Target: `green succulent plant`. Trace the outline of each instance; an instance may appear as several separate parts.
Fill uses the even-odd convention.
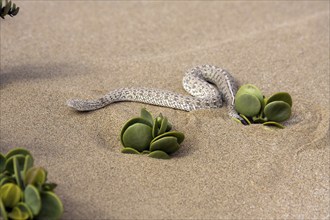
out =
[[[10,2],[12,1],[5,0],[5,2],[3,6],[2,0],[0,0],[0,17],[3,19],[5,19],[5,16],[8,15],[12,17],[17,15],[18,13],[20,8],[15,5],[17,4]]]
[[[0,219],[6,220],[13,219],[11,220],[42,219],[58,219],[62,216],[63,210],[63,205],[60,199],[53,191],[57,185],[54,183],[47,183],[47,172],[43,167],[34,167],[34,159],[28,150],[21,148],[16,148],[9,151],[6,155],[0,154]]]
[[[171,131],[172,127],[167,118],[161,114],[155,118],[145,109],[141,109],[141,113],[140,117],[133,118],[126,122],[123,128],[122,128],[120,136],[121,142],[124,147],[121,152],[131,154],[146,154],[150,157],[161,159],[169,159],[171,154],[177,151],[184,139],[184,134],[180,132],[176,131]]]
[[[263,125],[274,126],[281,128],[285,127],[279,123],[284,121],[290,118],[291,114],[292,103],[292,99],[289,93],[285,92],[279,92],[274,94],[268,98],[265,98],[259,88],[251,84],[247,84],[240,87],[235,96],[235,109],[246,122],[247,124],[256,123],[262,123]]]

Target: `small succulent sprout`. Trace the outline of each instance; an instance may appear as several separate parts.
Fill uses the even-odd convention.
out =
[[[151,114],[145,109],[141,109],[141,117],[132,119],[127,122],[121,132],[121,141],[123,146],[122,153],[139,154],[147,154],[151,157],[158,158],[168,158],[169,154],[173,153],[179,149],[179,144],[184,140],[184,136],[181,132],[173,131],[169,131],[172,129],[172,125],[168,121],[167,117],[166,117],[161,114],[153,119]]]
[[[285,92],[279,92],[277,93],[276,93],[271,96],[267,99],[266,104],[268,104],[274,101],[283,101],[287,103],[292,107],[292,99],[289,93]]]
[[[165,152],[160,150],[157,150],[152,152],[147,156],[154,158],[161,159],[170,159],[170,156],[166,153]]]
[[[265,106],[264,113],[268,120],[278,122],[282,122],[288,119],[291,115],[291,108],[289,104],[283,101],[273,101]]]
[[[18,204],[22,197],[22,191],[20,187],[13,183],[7,183],[3,185],[2,185],[0,189],[0,199],[2,200],[4,207],[11,208],[15,207]]]

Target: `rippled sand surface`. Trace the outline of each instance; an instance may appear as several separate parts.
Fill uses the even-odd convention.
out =
[[[269,219],[329,219],[329,166],[329,2],[176,2],[36,1],[16,1],[22,9],[16,17],[1,20],[0,129],[0,150],[3,154],[13,147],[25,147],[34,154],[37,165],[44,166],[49,172],[49,180],[58,183],[56,191],[63,201],[65,209],[63,219]],[[83,114],[69,109],[65,104],[68,98],[96,98],[118,87],[137,86],[154,87],[184,93],[180,83],[185,70],[200,64],[213,64],[227,69],[241,84],[250,83],[257,85],[267,96],[279,91],[289,92],[293,98],[293,114],[283,130],[265,127],[259,125],[243,126],[229,119],[225,108],[185,112],[137,103],[117,103],[97,111]],[[122,154],[119,137],[120,129],[128,119],[137,115],[143,106],[156,115],[161,112],[168,117],[176,129],[185,133],[186,137],[181,148],[171,160],[158,160],[140,156]]]

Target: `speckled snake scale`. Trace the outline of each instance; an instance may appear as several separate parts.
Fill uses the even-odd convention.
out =
[[[192,95],[183,95],[169,91],[150,88],[122,88],[111,91],[102,97],[94,100],[87,100],[73,99],[67,101],[67,105],[79,111],[90,111],[102,108],[112,103],[124,101],[128,101],[139,102],[182,110],[187,111],[191,111],[201,109],[217,108],[222,107],[224,101],[227,105],[229,115],[242,121],[243,120],[237,113],[234,108],[234,100],[238,87],[233,77],[224,69],[211,65],[201,65],[187,71],[183,79],[183,88]]]

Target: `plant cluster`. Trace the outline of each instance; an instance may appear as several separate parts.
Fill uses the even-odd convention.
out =
[[[140,154],[146,154],[150,157],[161,159],[168,159],[171,157],[169,155],[177,151],[184,139],[184,134],[180,132],[176,131],[171,131],[172,127],[167,118],[160,113],[158,117],[154,118],[152,116],[144,107],[141,111],[141,116],[130,119],[124,126],[120,134],[121,142],[124,147],[122,150],[122,153]]]
[[[2,0],[0,0],[0,9],[1,9],[0,13],[0,17],[3,19],[5,19],[5,16],[8,15],[12,17],[18,14],[19,10],[19,6],[18,8],[15,3],[13,3],[10,1],[6,0],[3,6],[2,5]]]
[[[30,152],[25,149],[19,148],[14,148],[5,155],[0,153],[0,213],[3,220],[11,219],[15,220],[38,219],[59,219],[63,212],[63,206],[61,201],[53,190],[57,185],[53,183],[47,183],[47,171],[43,168],[34,166],[34,160]]]
[[[254,123],[261,123],[264,125],[269,125],[276,126],[280,128],[284,128],[284,126],[278,122],[284,121],[290,118],[291,114],[292,100],[291,96],[286,92],[279,92],[274,94],[267,98],[263,95],[259,88],[251,84],[247,84],[240,87],[235,96],[235,109],[240,115],[247,123],[247,124],[251,124],[251,120]]]

